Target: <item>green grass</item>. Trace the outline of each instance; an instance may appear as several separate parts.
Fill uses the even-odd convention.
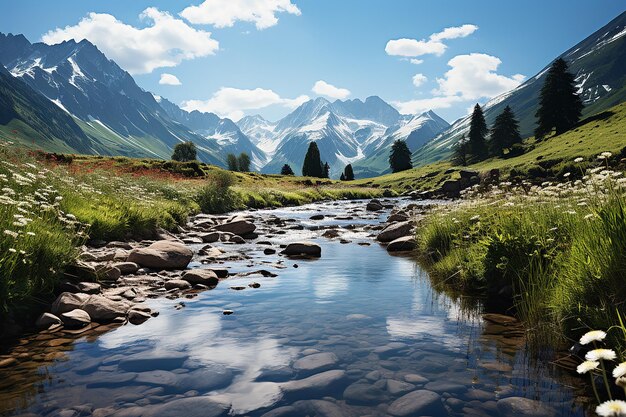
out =
[[[516,189],[502,193],[497,189],[482,197],[474,196],[470,200],[441,209],[425,219],[418,227],[417,235],[420,255],[429,270],[436,285],[455,291],[483,295],[487,305],[499,304],[504,310],[521,318],[540,343],[561,344],[568,338],[572,341],[589,329],[606,329],[619,322],[616,310],[626,311],[624,300],[626,296],[626,198],[621,187],[622,182],[606,174],[593,174],[584,182],[535,187],[530,190]],[[625,354],[624,340],[616,342]]]

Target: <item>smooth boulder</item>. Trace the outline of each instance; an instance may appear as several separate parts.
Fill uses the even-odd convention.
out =
[[[163,240],[154,243],[147,247],[132,250],[129,255],[127,261],[135,263],[143,267],[160,270],[163,269],[183,269],[187,267],[193,256],[191,249],[181,243],[171,241]]]
[[[412,233],[413,225],[411,221],[404,221],[390,224],[381,231],[377,237],[377,240],[384,243],[390,242],[399,238],[410,235]]]
[[[187,271],[181,276],[182,280],[187,281],[190,285],[195,285],[199,284],[209,286],[216,286],[219,281],[218,277],[214,271],[209,269],[196,269]]]
[[[380,211],[384,209],[384,207],[380,201],[376,199],[372,199],[366,206],[366,210],[369,211]]]
[[[90,315],[86,311],[79,309],[75,309],[68,312],[62,313],[60,317],[66,327],[71,328],[81,328],[91,323]]]
[[[220,224],[213,227],[212,230],[221,232],[225,232],[232,233],[239,236],[244,236],[252,233],[256,230],[256,226],[252,223],[245,220],[237,220],[229,222]]]
[[[387,251],[391,252],[395,252],[410,251],[415,250],[417,246],[417,240],[412,236],[405,236],[394,240],[389,243],[387,247]]]
[[[84,310],[88,313],[92,320],[100,323],[105,322],[109,322],[119,317],[125,317],[132,304],[125,301],[115,301],[100,295],[91,295],[81,307]]]
[[[440,395],[434,392],[426,390],[417,390],[403,396],[394,401],[390,406],[387,411],[391,415],[400,417],[407,416],[419,416],[424,415],[443,416],[448,414],[443,404]]]
[[[40,315],[35,324],[38,329],[47,329],[53,326],[63,324],[60,318],[50,313],[45,312]]]
[[[289,243],[286,247],[281,253],[287,256],[302,256],[321,257],[321,247],[315,243],[309,242],[299,242],[295,243]]]
[[[556,411],[552,408],[539,401],[520,397],[510,397],[508,398],[502,399],[497,402],[497,407],[499,414],[503,417],[547,417],[556,416]]]

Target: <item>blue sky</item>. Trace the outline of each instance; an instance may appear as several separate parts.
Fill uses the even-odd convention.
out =
[[[210,111],[237,119],[243,115],[259,113],[272,121],[282,117],[307,98],[323,95],[329,98],[362,98],[376,94],[406,113],[418,112],[431,108],[449,121],[464,115],[475,102],[482,103],[535,74],[556,56],[604,25],[624,10],[623,2],[612,0],[527,1],[523,2],[493,1],[339,0],[109,0],[34,1],[36,0],[6,1],[0,19],[0,32],[24,33],[32,41],[56,42],[64,39],[86,37],[133,75],[140,86],[187,108]],[[250,4],[257,4],[257,15],[250,17]],[[424,61],[418,64],[410,63],[411,59]]]

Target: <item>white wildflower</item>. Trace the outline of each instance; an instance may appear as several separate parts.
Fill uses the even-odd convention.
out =
[[[577,372],[580,374],[584,374],[590,371],[597,369],[600,364],[598,361],[583,361],[577,368]]]
[[[584,159],[582,157],[578,157],[574,159],[574,162],[577,163],[583,162]]]
[[[10,236],[14,238],[16,238],[18,237],[18,233],[10,230],[4,230],[4,234]]]
[[[599,416],[603,417],[620,416],[626,416],[626,401],[620,400],[610,400],[601,404],[596,407],[596,412]]]
[[[580,339],[580,344],[584,345],[588,344],[592,342],[601,341],[605,339],[607,335],[606,332],[599,330],[592,330],[583,335]]]
[[[615,367],[612,373],[613,377],[617,379],[618,378],[620,378],[626,375],[626,362],[623,362],[621,363]]]
[[[616,359],[616,354],[613,350],[609,349],[600,348],[589,351],[585,356],[585,359],[589,361],[606,360],[608,361]]]

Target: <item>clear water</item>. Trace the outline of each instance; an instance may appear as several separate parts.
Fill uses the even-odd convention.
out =
[[[158,407],[183,398],[205,398],[228,405],[231,415],[259,416],[279,407],[288,415],[387,415],[388,405],[412,389],[429,389],[441,395],[450,415],[498,416],[496,402],[503,397],[518,396],[539,400],[553,408],[558,416],[583,416],[585,411],[574,402],[574,393],[566,376],[547,366],[531,362],[522,339],[504,337],[482,320],[478,303],[455,300],[434,291],[424,270],[409,256],[391,256],[364,231],[347,232],[341,236],[353,242],[345,244],[318,236],[323,232],[305,229],[270,238],[258,238],[279,243],[309,238],[322,246],[322,257],[317,260],[288,260],[278,255],[263,255],[264,246],[246,244],[249,261],[224,263],[234,271],[265,269],[278,273],[278,277],[266,278],[258,275],[222,281],[218,287],[188,299],[156,299],[146,302],[161,314],[139,326],[126,325],[98,335],[67,337],[65,341],[43,336],[25,339],[17,350],[23,352],[20,365],[0,370],[0,411],[10,416],[25,413],[54,416],[159,415]],[[306,227],[335,224],[377,224],[386,214],[353,220],[308,221],[309,216],[321,212],[341,215],[364,207],[364,202],[346,202],[260,212],[297,220]],[[307,391],[284,390],[285,383],[335,368],[346,373],[334,384]],[[310,371],[294,368],[294,361],[317,351],[335,354],[336,362]],[[166,358],[137,365],[124,365],[125,359],[140,357]],[[235,291],[228,287],[253,282],[261,283],[261,288]],[[201,410],[189,409],[177,415],[203,415]],[[229,317],[222,314],[224,308],[235,311]]]

